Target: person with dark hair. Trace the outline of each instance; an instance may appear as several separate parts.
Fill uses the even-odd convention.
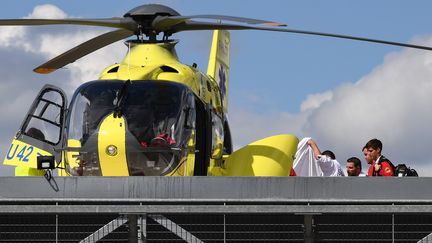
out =
[[[366,146],[364,146],[362,150],[364,157],[364,158],[369,165],[372,164],[372,159],[370,155]]]
[[[325,150],[327,151],[323,151],[321,154],[321,155],[325,155],[329,157],[334,160],[336,159],[336,158],[335,154],[331,151],[329,150]]]
[[[324,176],[344,176],[344,174],[340,164],[336,159],[335,155],[332,151],[328,150],[325,151],[321,153],[316,143],[313,139],[309,139],[307,143],[311,148],[313,152],[314,156],[317,161],[318,164],[321,169],[323,177]]]
[[[381,154],[382,150],[382,143],[380,140],[376,139],[371,139],[373,140],[368,141],[366,145],[365,146],[372,161],[371,165],[368,170],[368,176],[394,176],[394,167],[392,163],[386,158]]]
[[[349,176],[366,176],[362,171],[362,167],[360,159],[356,157],[352,157],[348,159],[347,160],[346,169],[348,177]]]

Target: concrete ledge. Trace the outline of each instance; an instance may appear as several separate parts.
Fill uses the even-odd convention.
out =
[[[420,214],[432,214],[432,205],[338,205],[270,205],[266,204],[250,205],[200,205],[0,205],[0,214],[88,214],[177,214],[282,214],[310,215],[329,214]]]
[[[181,201],[190,202],[278,202],[295,203],[299,202],[354,203],[376,202],[389,203],[432,203],[432,178],[422,177],[389,178],[343,177],[54,177],[50,184],[44,177],[0,177],[0,202],[17,201],[107,201],[122,201],[177,202]]]

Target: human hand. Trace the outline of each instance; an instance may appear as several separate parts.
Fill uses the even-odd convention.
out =
[[[374,168],[377,173],[381,168],[381,164],[375,164]]]

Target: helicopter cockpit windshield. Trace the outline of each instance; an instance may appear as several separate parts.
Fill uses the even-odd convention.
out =
[[[105,160],[112,160],[117,164],[126,162],[129,175],[165,175],[174,173],[181,164],[185,162],[187,155],[187,146],[193,135],[194,116],[190,115],[194,109],[194,97],[192,91],[184,85],[172,82],[150,81],[129,81],[112,80],[108,81],[95,81],[84,84],[78,88],[73,97],[70,108],[71,110],[66,127],[68,135],[67,145],[66,168],[69,173],[75,175],[107,175],[103,167]],[[123,159],[115,159],[120,152]],[[119,102],[119,98],[124,100]]]

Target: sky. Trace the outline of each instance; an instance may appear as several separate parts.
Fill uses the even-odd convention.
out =
[[[347,158],[356,156],[362,159],[364,171],[367,167],[360,150],[369,139],[378,138],[383,142],[383,154],[395,164],[404,163],[416,169],[420,176],[432,176],[432,159],[427,154],[432,146],[432,106],[432,52],[363,42],[305,35],[248,30],[231,32],[231,53],[229,95],[229,119],[235,147],[239,148],[262,138],[279,134],[293,134],[300,138],[311,137],[316,140],[321,150],[329,149],[335,152],[337,158],[344,167]],[[289,28],[350,35],[432,46],[432,29],[429,25],[432,1],[420,0],[413,4],[408,1],[396,0],[375,1],[371,0],[355,1],[333,0],[304,1],[284,0],[246,1],[232,1],[174,0],[148,2],[130,0],[76,1],[2,0],[0,18],[56,18],[73,17],[96,18],[121,16],[134,7],[149,3],[160,3],[174,8],[182,15],[211,14],[230,15],[270,20],[287,24]],[[96,79],[103,68],[122,59],[127,50],[121,40],[83,58],[52,74],[42,75],[32,72],[33,68],[80,43],[112,29],[103,28],[68,26],[40,27],[0,27],[0,113],[2,117],[0,124],[0,157],[4,157],[13,136],[18,129],[37,92],[47,83],[59,86],[67,92],[69,99],[77,86],[87,81]],[[206,71],[211,39],[211,31],[177,33],[174,38],[181,40],[176,49],[181,61],[187,64],[197,63],[199,68]],[[13,168],[0,165],[0,176],[13,175]]]

